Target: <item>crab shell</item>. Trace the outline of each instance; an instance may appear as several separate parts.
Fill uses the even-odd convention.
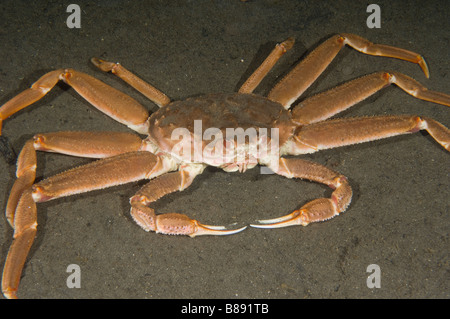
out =
[[[243,170],[268,161],[274,157],[279,157],[279,147],[285,144],[292,135],[297,125],[292,120],[290,112],[277,103],[255,94],[229,93],[219,93],[190,98],[183,101],[175,101],[153,113],[149,120],[149,133],[148,140],[157,147],[159,152],[167,154],[184,163],[203,163],[213,166],[220,167],[228,171]]]

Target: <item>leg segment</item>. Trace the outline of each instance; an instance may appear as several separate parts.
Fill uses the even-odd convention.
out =
[[[429,72],[427,66],[423,57],[416,53],[395,47],[371,43],[367,40],[352,34],[342,34],[333,36],[320,45],[303,60],[285,77],[275,86],[269,94],[268,98],[274,101],[281,103],[286,109],[290,108],[291,104],[312,84],[331,62],[342,48],[346,44],[358,51],[366,54],[379,56],[390,57],[399,59],[419,64],[427,77],[429,77]]]
[[[24,91],[19,94],[10,100],[0,107],[0,134],[1,136],[2,123],[5,119],[29,105],[37,101],[43,97],[49,91],[54,87],[59,80],[60,75],[64,72],[62,69],[59,69],[48,73],[44,75],[34,83],[31,87]]]
[[[3,271],[2,280],[2,291],[5,297],[11,299],[17,298],[16,293],[20,280],[21,273],[29,251],[36,235],[37,227],[37,217],[36,204],[33,200],[31,194],[31,190],[28,188],[22,195],[17,206],[16,215],[16,220],[13,241],[7,255]]]
[[[146,82],[135,75],[126,69],[118,63],[114,63],[106,61],[96,58],[92,58],[91,61],[96,67],[105,72],[111,72],[116,75],[138,91],[156,104],[160,107],[162,107],[170,103],[170,98],[165,95],[165,94]]]
[[[420,130],[425,130],[440,144],[447,150],[450,151],[450,130],[440,123],[432,119],[418,116],[400,115],[398,116],[383,116],[356,118],[347,118],[331,120],[300,127],[296,130],[292,143],[287,151],[288,154],[295,155],[315,152],[319,150],[371,141],[398,135],[416,132]]]
[[[293,118],[298,125],[306,125],[325,120],[340,112],[345,110],[391,84],[395,84],[407,93],[419,99],[425,100],[444,105],[450,106],[450,96],[446,94],[429,90],[413,79],[403,74],[395,72],[388,73],[384,72],[378,72],[353,80],[328,91],[321,93],[306,99],[296,106],[292,111]]]
[[[34,147],[37,150],[57,153],[75,156],[94,158],[102,158],[109,157],[125,153],[142,150],[143,142],[139,137],[131,133],[117,132],[92,132],[69,131],[65,132],[61,132],[38,134],[33,137]]]
[[[131,214],[136,223],[142,227],[145,231],[154,231],[158,233],[177,235],[189,235],[191,238],[199,235],[227,235],[236,233],[245,229],[246,227],[234,230],[226,230],[221,226],[213,226],[200,224],[198,221],[191,219],[185,215],[176,213],[169,213],[156,215],[154,209],[147,206],[165,195],[177,191],[181,191],[188,187],[192,182],[196,175],[200,174],[204,169],[204,165],[191,165],[179,171],[163,175],[151,181],[146,185],[135,195],[130,199],[131,206]]]
[[[33,199],[37,202],[47,201],[52,199],[91,191],[119,185],[140,180],[153,178],[176,168],[173,162],[170,160],[156,156],[148,152],[131,152],[103,159],[81,166],[69,170],[46,179],[32,186],[32,193]]]
[[[86,74],[70,69],[60,69],[48,73],[43,76],[29,88],[10,100],[0,107],[0,135],[1,133],[1,123],[7,118],[18,111],[42,98],[45,94],[53,88],[59,80],[62,80],[71,86],[84,98],[95,107],[104,113],[121,123],[142,134],[146,134],[148,130],[148,125],[147,120],[149,116],[148,111],[134,99],[104,83]]]
[[[294,43],[294,38],[289,38],[280,44],[277,44],[268,57],[264,61],[253,73],[239,89],[239,93],[252,93],[253,91],[259,84],[273,67],[276,63],[287,50],[291,49]]]
[[[251,226],[259,228],[276,228],[294,225],[301,225],[305,226],[312,222],[323,221],[334,217],[340,213],[345,211],[350,203],[352,195],[352,191],[345,176],[339,174],[319,164],[295,158],[289,159],[281,158],[278,163],[278,167],[270,167],[278,174],[290,178],[301,178],[325,184],[334,189],[331,198],[319,198],[309,202],[299,209],[290,214],[278,218],[266,220],[258,220],[259,224],[252,224]]]

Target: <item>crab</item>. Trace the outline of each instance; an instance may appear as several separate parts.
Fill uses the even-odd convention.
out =
[[[334,190],[330,197],[312,200],[290,214],[277,218],[257,221],[250,226],[261,228],[272,228],[299,225],[328,220],[345,211],[351,202],[352,190],[346,177],[320,164],[286,156],[303,154],[425,130],[448,151],[450,151],[450,132],[444,125],[432,119],[413,115],[398,115],[329,119],[392,83],[416,98],[450,106],[450,95],[429,90],[413,79],[399,72],[378,72],[351,81],[303,100],[290,109],[302,94],[321,74],[345,45],[365,54],[395,58],[419,64],[428,79],[430,73],[423,57],[416,53],[391,46],[376,44],[353,34],[339,34],[332,36],[322,43],[275,85],[266,98],[252,93],[262,80],[286,51],[292,48],[295,39],[290,38],[276,45],[264,61],[235,93],[220,93],[194,97],[181,101],[171,101],[165,94],[136,76],[119,64],[93,58],[91,62],[101,70],[115,74],[160,107],[150,117],[147,110],[134,99],[89,75],[70,69],[59,69],[45,74],[28,89],[6,102],[0,109],[0,141],[5,145],[5,139],[1,135],[1,125],[5,119],[41,98],[60,81],[67,83],[94,107],[138,133],[147,136],[143,139],[134,133],[102,132],[60,132],[37,134],[24,145],[17,159],[17,178],[12,188],[6,207],[6,218],[14,230],[13,240],[5,262],[2,280],[2,292],[6,298],[16,298],[22,269],[37,231],[37,214],[36,203],[67,196],[141,180],[150,180],[130,200],[132,218],[145,230],[164,234],[196,236],[203,235],[230,235],[244,230],[247,226],[236,229],[203,224],[180,213],[157,214],[149,205],[168,193],[185,190],[208,165],[221,168],[228,172],[237,171],[243,172],[258,165],[269,168],[271,172],[289,178],[305,179],[327,185]],[[36,150],[99,159],[88,164],[77,167],[36,183]]]

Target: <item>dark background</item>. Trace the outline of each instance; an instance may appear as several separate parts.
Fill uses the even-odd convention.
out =
[[[176,237],[144,232],[130,217],[128,199],[139,189],[140,183],[38,204],[38,234],[25,267],[18,295],[25,298],[371,298],[449,298],[449,154],[427,134],[417,133],[380,141],[324,151],[305,157],[326,165],[349,177],[355,196],[347,212],[333,220],[304,227],[291,227],[275,230],[248,229],[237,235],[225,237]],[[44,73],[57,68],[72,67],[92,75],[126,92],[154,111],[158,108],[116,78],[95,69],[88,61],[93,55],[119,62],[176,100],[206,93],[235,91],[267,55],[276,43],[294,35],[297,44],[283,58],[255,92],[266,95],[275,82],[310,50],[332,34],[339,32],[355,33],[374,42],[393,45],[423,54],[429,64],[431,77],[427,80],[417,65],[387,58],[366,56],[346,47],[321,77],[305,94],[310,95],[356,77],[376,71],[395,70],[413,77],[431,89],[449,93],[450,62],[450,10],[448,1],[375,1],[381,8],[381,29],[369,29],[366,25],[368,1],[114,1],[78,1],[82,11],[80,29],[68,29],[66,8],[73,1],[1,1],[0,9],[0,105],[26,88]],[[242,174],[225,172],[210,168],[186,191],[165,197],[156,206],[159,212],[181,212],[206,224],[227,225],[237,222],[239,227],[260,219],[277,217],[292,211],[313,198],[331,195],[324,185],[260,174],[257,168]],[[60,83],[45,98],[5,121],[3,131],[17,153],[33,133],[66,130],[129,130],[93,108],[66,85]],[[342,116],[397,114],[418,114],[434,118],[450,127],[449,108],[415,99],[394,86],[390,87],[345,112]],[[38,177],[48,176],[89,160],[53,154],[38,154]],[[0,207],[4,210],[16,168],[0,159]],[[0,266],[4,261],[14,233],[2,216],[0,220]],[[368,289],[366,267],[377,263],[381,269],[381,289]],[[67,289],[68,264],[78,264],[81,268],[81,289]]]

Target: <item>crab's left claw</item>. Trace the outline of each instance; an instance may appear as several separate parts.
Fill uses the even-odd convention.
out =
[[[250,226],[257,228],[280,228],[295,225],[300,225],[304,226],[308,225],[310,221],[308,217],[303,209],[299,209],[290,214],[280,217],[272,219],[258,220],[258,224],[251,224]]]
[[[228,230],[223,226],[215,226],[202,224],[197,221],[190,218],[183,214],[175,213],[169,213],[158,215],[154,215],[153,210],[150,208],[138,203],[133,203],[131,211],[131,214],[134,220],[146,231],[154,231],[157,233],[172,235],[187,235],[191,237],[194,237],[202,235],[229,235],[237,233],[244,230],[247,226],[236,229]]]
[[[223,226],[219,226],[205,225],[201,224],[196,221],[192,221],[195,223],[196,227],[196,231],[190,234],[187,234],[191,237],[193,237],[201,235],[228,235],[235,234],[242,231],[248,227],[246,226],[236,229],[228,230]]]
[[[156,224],[152,230],[158,233],[168,234],[175,235],[187,235],[193,237],[203,235],[229,235],[237,233],[245,229],[246,226],[238,229],[230,230],[226,230],[224,226],[219,226],[205,225],[200,223],[196,220],[191,219],[184,214],[172,213],[167,213],[156,216]]]

